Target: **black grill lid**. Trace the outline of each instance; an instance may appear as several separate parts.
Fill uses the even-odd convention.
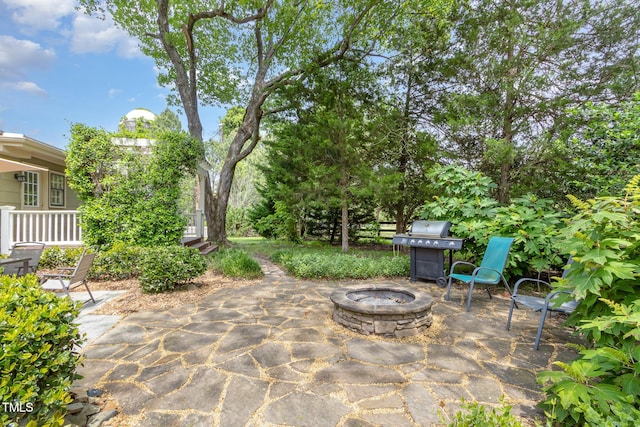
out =
[[[452,224],[448,221],[441,221],[421,220],[413,222],[409,231],[409,235],[421,235],[430,236],[447,237],[449,234],[449,229]]]

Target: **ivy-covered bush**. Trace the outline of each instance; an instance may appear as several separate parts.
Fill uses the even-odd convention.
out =
[[[561,246],[565,252],[571,254],[574,261],[567,277],[558,282],[557,288],[570,291],[573,297],[582,300],[567,322],[577,327],[592,346],[581,350],[578,358],[570,363],[556,363],[560,370],[539,373],[539,379],[545,386],[546,398],[541,404],[550,419],[557,425],[596,425],[635,426],[640,415],[640,174],[626,186],[626,195],[619,197],[601,197],[584,202],[571,198],[578,211],[562,234]]]
[[[88,245],[109,247],[119,241],[138,246],[149,246],[178,244],[187,221],[179,210],[183,178],[195,172],[196,162],[204,156],[202,143],[192,138],[185,132],[167,131],[145,135],[155,140],[149,153],[142,155],[138,152],[126,149],[114,142],[114,137],[131,136],[110,133],[75,123],[71,129],[71,139],[67,155],[67,174],[69,185],[76,192],[82,202],[80,219],[83,230],[83,239]]]
[[[178,285],[183,284],[204,273],[207,267],[206,262],[197,249],[179,246],[146,248],[141,258],[139,267],[141,273],[139,277],[141,287],[144,292],[155,293],[173,290]]]
[[[421,217],[425,219],[450,221],[452,225],[450,231],[453,236],[465,239],[464,250],[468,252],[471,258],[481,258],[491,236],[514,237],[505,275],[517,277],[533,272],[563,266],[563,261],[559,255],[557,244],[559,230],[564,227],[563,219],[567,216],[552,201],[528,195],[512,200],[509,205],[501,205],[489,195],[496,186],[490,179],[479,172],[470,171],[460,166],[451,165],[436,168],[428,175],[432,182],[437,196],[423,206]]]
[[[74,350],[74,345],[81,343],[81,335],[74,321],[79,312],[79,305],[68,298],[60,298],[41,289],[34,274],[17,279],[7,276],[0,277],[0,340],[2,348],[0,355],[0,401],[4,403],[0,411],[0,424],[9,426],[11,422],[26,423],[30,426],[47,426],[62,425],[67,403],[72,402],[68,390],[74,380],[79,377],[75,374],[75,369],[81,358]]]

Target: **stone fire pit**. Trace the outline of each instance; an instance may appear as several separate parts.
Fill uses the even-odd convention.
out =
[[[330,297],[334,304],[333,319],[338,323],[354,331],[367,335],[373,334],[389,337],[401,337],[417,335],[432,325],[432,297],[424,292],[395,285],[363,285],[361,286],[340,289],[333,292]]]

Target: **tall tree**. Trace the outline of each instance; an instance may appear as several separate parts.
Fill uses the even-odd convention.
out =
[[[102,6],[110,12],[118,25],[140,41],[143,52],[153,58],[161,71],[159,82],[164,85],[173,85],[187,116],[189,133],[202,142],[202,124],[199,112],[199,104],[227,103],[240,99],[246,107],[242,123],[229,147],[214,196],[209,181],[205,193],[205,207],[207,214],[209,240],[226,242],[225,222],[228,199],[237,163],[249,155],[260,139],[259,128],[264,114],[263,105],[275,90],[307,72],[340,60],[349,54],[362,55],[374,46],[388,22],[401,12],[405,2],[377,0],[294,1],[290,2],[247,0],[206,2],[161,0],[141,2],[122,0],[79,0],[89,13],[99,13]]]
[[[366,199],[371,199],[374,184],[371,157],[375,134],[372,130],[372,119],[376,97],[375,77],[365,64],[345,62],[321,69],[310,75],[296,87],[279,97],[283,104],[294,108],[294,113],[281,116],[274,126],[273,141],[269,143],[268,158],[265,173],[270,197],[285,204],[292,216],[299,217],[311,211],[339,212],[343,252],[349,249],[350,223],[358,206]],[[370,202],[369,210],[374,211]]]
[[[382,208],[395,220],[397,233],[404,232],[409,221],[415,216],[417,208],[428,198],[429,187],[425,181],[426,172],[437,160],[437,145],[435,140],[427,131],[432,127],[430,110],[440,88],[432,84],[449,38],[448,7],[436,12],[417,8],[395,21],[396,29],[387,44],[387,58],[379,68],[381,82],[384,82],[385,100],[376,113],[378,137],[385,141],[376,147],[376,177],[379,189],[376,193],[376,197]]]
[[[578,124],[586,122],[587,126],[581,126],[569,133],[562,145],[567,154],[563,157],[572,159],[566,165],[569,169],[564,171],[565,192],[586,200],[599,196],[614,196],[624,193],[626,184],[635,176],[640,174],[640,91],[633,100],[615,105],[589,104],[582,108],[571,112],[571,116],[576,118]]]
[[[637,43],[640,33],[640,20],[637,16],[637,9],[627,0],[571,0],[567,1],[547,0],[479,0],[458,8],[458,17],[451,41],[446,83],[453,89],[443,97],[441,116],[442,129],[448,141],[452,142],[459,158],[483,170],[498,182],[497,197],[502,203],[509,200],[513,183],[525,166],[538,160],[546,146],[543,141],[552,139],[563,126],[566,108],[577,106],[589,100],[618,100],[628,98],[637,87],[638,52]]]
[[[157,134],[163,131],[173,131],[178,132],[182,131],[182,125],[178,116],[172,111],[168,107],[165,110],[161,112],[151,124],[152,134]]]

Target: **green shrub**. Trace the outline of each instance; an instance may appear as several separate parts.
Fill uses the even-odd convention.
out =
[[[44,249],[42,256],[39,262],[39,268],[52,269],[59,267],[73,266],[77,263],[84,249],[83,247],[78,247],[62,248],[55,246],[51,247],[48,247]]]
[[[0,420],[2,425],[7,425],[12,422],[28,423],[39,426],[62,425],[67,403],[71,401],[68,390],[74,380],[80,377],[74,373],[76,366],[80,361],[80,356],[74,352],[74,345],[81,343],[80,333],[74,321],[79,312],[79,304],[73,302],[68,298],[60,298],[41,289],[34,274],[18,279],[7,276],[0,277],[0,339],[2,347],[0,354],[0,365],[2,372],[0,379],[0,401],[4,403],[0,411]],[[18,412],[5,412],[5,403],[14,405]]]
[[[330,254],[279,252],[272,259],[282,265],[291,273],[297,277],[301,278],[348,279],[364,279],[378,277],[392,277],[405,276],[409,275],[410,263],[409,257],[370,257],[352,254],[346,254],[340,253]]]
[[[262,277],[263,273],[259,263],[244,251],[236,249],[228,249],[217,252],[211,259],[212,261],[213,268],[222,272],[225,276],[237,278],[253,279]]]
[[[476,402],[469,403],[462,399],[461,410],[456,413],[453,418],[453,422],[449,423],[447,427],[521,427],[524,425],[514,415],[510,413],[512,407],[506,404],[501,397],[502,408],[492,408],[488,411],[484,406]]]
[[[146,248],[141,258],[139,267],[141,274],[139,278],[141,287],[144,292],[155,293],[173,290],[176,285],[183,284],[200,275],[206,271],[207,266],[205,261],[198,250],[194,248],[188,248],[180,246],[170,246],[164,247]]]
[[[545,411],[546,416],[553,425],[581,425],[629,427],[635,427],[640,419],[640,344],[640,298],[630,305],[615,304],[609,301],[614,313],[610,316],[602,316],[592,321],[587,321],[577,329],[583,331],[596,330],[607,335],[613,329],[627,329],[627,339],[614,346],[597,346],[593,349],[582,349],[578,358],[570,363],[556,362],[560,370],[544,371],[538,374],[538,380],[545,385],[543,390],[548,396],[540,405]]]
[[[571,196],[572,201],[579,210],[563,232],[562,249],[572,255],[574,261],[566,278],[558,282],[556,288],[572,292],[572,297],[582,300],[567,322],[577,328],[594,348],[581,350],[577,359],[569,363],[555,362],[560,370],[540,372],[538,380],[545,385],[546,398],[541,404],[549,419],[557,425],[596,425],[631,426],[640,416],[640,293],[637,288],[640,277],[640,174],[627,185],[626,195],[619,197],[601,197],[583,202]]]
[[[253,228],[259,235],[267,238],[284,239],[294,242],[300,242],[300,237],[297,228],[297,220],[288,210],[286,204],[277,200],[271,207],[266,202],[258,206],[248,213],[251,224]]]
[[[426,219],[451,221],[451,235],[465,239],[464,249],[470,253],[470,258],[480,259],[491,236],[514,237],[505,274],[509,277],[519,277],[530,272],[560,267],[563,263],[558,254],[557,244],[559,231],[564,227],[565,212],[559,210],[551,200],[542,199],[530,194],[512,200],[509,205],[501,205],[489,195],[495,186],[490,179],[479,172],[472,172],[460,166],[452,165],[435,169],[429,176],[434,183],[438,196],[424,205],[421,217]]]
[[[90,277],[96,279],[106,279],[119,280],[138,277],[140,273],[139,263],[143,252],[147,249],[118,242],[106,251],[98,252],[91,270]]]

